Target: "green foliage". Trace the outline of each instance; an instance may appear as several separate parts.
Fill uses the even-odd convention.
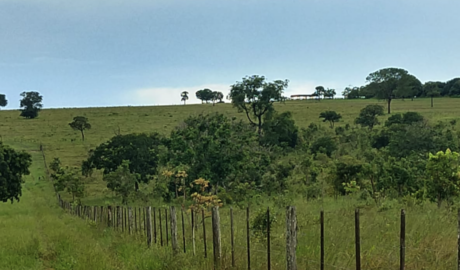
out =
[[[339,121],[342,117],[341,115],[334,111],[325,111],[320,114],[319,118],[323,118],[323,122],[324,122],[328,121],[330,124],[330,128],[334,128],[334,123]]]
[[[459,159],[460,155],[456,152],[452,152],[449,148],[445,152],[441,151],[438,152],[434,155],[430,153],[428,161],[426,165],[426,170],[428,177],[426,182],[427,194],[430,199],[437,202],[439,208],[443,200],[452,200],[452,196],[458,196],[460,192],[459,183],[460,185],[460,172]]]
[[[184,123],[171,133],[170,137],[169,152],[165,159],[171,167],[175,167],[183,165],[188,166],[188,181],[195,179],[203,178],[210,181],[211,186],[233,186],[237,183],[242,182],[253,182],[260,183],[262,173],[270,162],[270,156],[268,151],[259,145],[258,138],[252,127],[240,121],[231,120],[222,114],[210,114],[204,115],[191,116],[185,119]],[[190,181],[185,184],[189,185]]]
[[[134,174],[130,172],[130,162],[126,160],[123,160],[122,163],[116,170],[105,175],[103,179],[107,182],[107,187],[111,190],[115,192],[116,194],[122,198],[122,203],[126,205],[128,203],[128,199],[133,192],[135,192],[135,188],[137,180],[139,177]]]
[[[211,90],[206,88],[205,89],[199,90],[196,92],[196,96],[198,100],[199,98],[202,102],[203,104],[203,101],[206,101],[207,104],[209,100],[210,101],[213,100],[214,94],[215,93]]]
[[[366,107],[361,110],[359,116],[355,119],[355,123],[360,125],[363,127],[367,127],[371,129],[376,125],[380,124],[380,123],[377,117],[383,115],[383,107],[379,105],[367,105]]]
[[[12,148],[0,142],[0,200],[3,202],[11,201],[12,204],[15,200],[19,202],[19,197],[22,196],[22,185],[23,181],[22,177],[29,174],[29,168],[32,162],[30,154],[22,151],[16,151]]]
[[[4,94],[0,94],[0,107],[4,107],[7,106],[8,102],[5,95]]]
[[[260,139],[261,145],[274,146],[279,146],[283,148],[290,147],[295,148],[297,144],[298,134],[298,128],[295,124],[295,122],[292,118],[292,113],[288,111],[280,114],[273,111],[266,114],[263,126],[263,134]]]
[[[324,136],[315,140],[312,144],[310,148],[311,152],[314,154],[323,153],[330,157],[335,150],[337,150],[337,146],[335,141],[332,137],[328,136]]]
[[[83,116],[77,116],[73,118],[73,122],[69,123],[69,125],[72,129],[77,130],[81,132],[82,139],[84,142],[85,137],[84,136],[84,130],[86,130],[91,129],[91,125],[88,121],[88,118],[87,118]]]
[[[270,224],[270,231],[271,233],[273,227],[277,221],[276,217],[272,212],[268,218],[267,214],[267,210],[261,209],[257,211],[256,215],[252,221],[251,224],[251,228],[253,231],[254,235],[258,238],[266,239],[268,236],[268,227]]]
[[[136,175],[138,182],[148,182],[157,171],[157,167],[160,161],[159,158],[161,150],[160,147],[165,142],[162,136],[157,133],[148,134],[131,134],[114,136],[111,140],[100,145],[95,149],[90,151],[88,159],[82,163],[82,173],[87,176],[91,173],[93,169],[103,169],[104,174],[108,174],[117,170],[122,164],[124,160],[129,161],[129,166],[130,172]]]
[[[424,121],[424,120],[423,116],[416,112],[407,112],[403,114],[398,113],[391,116],[388,119],[385,123],[385,126],[389,127],[390,126],[394,124],[398,124],[409,125],[416,123],[420,123]]]
[[[324,87],[322,86],[318,86],[314,89],[316,90],[314,94],[314,95],[318,96],[319,99],[321,99],[321,96],[325,95],[325,91],[326,91]]]
[[[347,192],[347,188],[349,188],[348,192],[353,190],[350,189],[356,186],[361,185],[360,178],[361,180],[361,174],[363,170],[363,166],[362,162],[350,156],[342,156],[339,160],[335,162],[335,169],[333,173],[332,184],[335,191],[340,194],[345,195]]]
[[[75,201],[75,198],[81,199],[84,195],[85,189],[85,185],[82,178],[80,174],[80,170],[77,168],[71,168],[67,167],[65,168],[61,167],[61,162],[59,158],[54,158],[52,162],[50,163],[51,175],[55,189],[58,192],[65,191],[72,195],[73,201]]]
[[[38,112],[42,109],[42,101],[43,97],[37,92],[32,91],[30,92],[22,92],[21,95],[22,99],[20,102],[21,112],[20,116],[30,119],[36,118],[38,116]]]
[[[278,80],[271,82],[266,82],[264,76],[252,75],[254,76],[243,78],[242,82],[238,82],[231,86],[229,97],[231,99],[233,106],[237,108],[239,112],[245,112],[246,115],[250,123],[258,128],[259,135],[263,134],[262,133],[263,117],[265,113],[274,110],[273,103],[282,99],[282,95],[288,84],[288,80],[282,81],[283,80]]]
[[[181,101],[185,102],[184,103],[185,106],[186,102],[189,98],[189,92],[185,91],[184,90],[181,94]]]

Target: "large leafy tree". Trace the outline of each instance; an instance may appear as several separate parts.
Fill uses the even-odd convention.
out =
[[[298,133],[298,128],[295,124],[295,122],[292,118],[292,113],[288,111],[280,114],[274,111],[266,114],[263,126],[264,131],[263,135],[260,139],[261,145],[269,145],[271,146],[276,145],[284,148],[289,147],[293,148],[297,145]]]
[[[329,88],[325,90],[324,93],[324,97],[328,97],[329,99],[333,99],[336,94],[336,93],[335,89],[329,89]]]
[[[37,92],[33,91],[30,92],[25,92],[21,93],[22,98],[20,102],[21,112],[20,116],[30,119],[36,118],[38,116],[38,112],[43,108],[42,101],[43,97]]]
[[[29,174],[29,168],[32,162],[30,154],[23,152],[19,152],[4,144],[0,141],[0,200],[3,202],[7,202],[9,199],[13,204],[14,200],[19,201],[19,198],[22,194],[22,185],[23,181],[22,177]]]
[[[55,189],[57,192],[64,191],[68,192],[72,197],[73,201],[75,201],[75,197],[79,199],[83,197],[85,189],[85,184],[80,173],[79,172],[78,168],[71,168],[67,167],[65,168],[61,167],[61,163],[59,158],[55,158],[50,165],[50,169],[52,170],[51,177],[53,180]]]
[[[323,122],[327,122],[326,121],[330,123],[330,128],[332,128],[334,127],[334,123],[339,121],[342,117],[341,115],[334,111],[327,111],[320,113],[320,114],[319,118],[323,118]]]
[[[186,91],[183,91],[181,94],[181,101],[183,101],[185,106],[186,102],[189,98],[188,94],[189,95],[190,94]]]
[[[370,91],[374,92],[376,98],[383,99],[387,101],[388,109],[388,114],[392,113],[391,112],[391,102],[394,98],[403,97],[407,97],[412,90],[412,84],[415,77],[409,74],[406,70],[398,68],[385,68],[369,74],[366,80],[368,83],[367,87]]]
[[[326,91],[324,87],[322,86],[318,86],[314,89],[316,90],[314,94],[317,96],[318,96],[319,99],[321,99],[321,96],[325,95]]]
[[[77,116],[73,118],[73,122],[69,123],[69,125],[72,129],[77,130],[81,132],[82,139],[84,142],[85,137],[84,135],[84,131],[87,130],[91,129],[91,125],[88,121],[88,118],[87,118],[83,116]]]
[[[196,97],[202,101],[202,104],[204,100],[207,103],[213,100],[214,95],[212,90],[205,88],[206,89],[198,90],[196,93]]]
[[[242,82],[238,82],[231,86],[229,97],[231,99],[233,106],[237,108],[239,112],[245,112],[248,119],[251,124],[257,127],[260,137],[262,133],[263,119],[264,114],[270,111],[274,110],[273,103],[282,99],[282,95],[284,91],[288,86],[288,80],[276,80],[272,82],[266,82],[264,76],[253,75],[243,78]]]
[[[367,127],[371,129],[376,125],[380,124],[379,120],[378,120],[377,116],[383,115],[383,107],[379,105],[367,105],[366,107],[361,110],[359,116],[355,119],[355,123],[360,125],[363,127]]]
[[[7,106],[8,103],[5,95],[4,94],[0,94],[0,107],[4,107]]]
[[[82,170],[84,175],[89,175],[93,169],[103,169],[103,174],[108,174],[118,169],[122,164],[124,160],[129,161],[129,168],[130,172],[136,174],[137,181],[146,183],[156,174],[160,156],[160,147],[164,142],[162,137],[156,132],[151,134],[131,134],[114,136],[111,140],[100,145],[95,149],[90,151],[89,157],[82,165]],[[136,183],[136,188],[138,187]]]
[[[212,186],[220,186],[229,187],[233,184],[250,182],[259,183],[264,171],[270,160],[268,151],[259,146],[258,138],[251,126],[243,122],[230,119],[222,114],[216,114],[190,116],[177,128],[171,132],[169,150],[169,154],[166,159],[171,167],[175,167],[186,166],[188,176],[186,186],[189,186],[190,182],[196,179],[203,178],[209,181]]]

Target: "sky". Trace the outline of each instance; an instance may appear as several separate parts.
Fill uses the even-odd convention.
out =
[[[460,76],[460,0],[277,0],[124,0],[0,0],[0,94],[6,94],[9,103],[6,109],[19,108],[20,93],[24,91],[37,91],[43,95],[44,108],[180,104],[180,93],[187,90],[190,94],[189,103],[200,103],[195,97],[196,90],[207,88],[227,94],[231,85],[250,75],[264,75],[268,81],[289,79],[289,85],[284,95],[313,93],[316,86],[321,85],[341,93],[346,86],[363,86],[368,74],[386,67],[402,67],[423,81],[446,81]]]

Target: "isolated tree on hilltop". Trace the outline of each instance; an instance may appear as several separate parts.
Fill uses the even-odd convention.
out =
[[[320,114],[319,118],[323,118],[323,122],[324,122],[328,121],[330,124],[330,128],[332,128],[334,127],[334,123],[339,121],[342,117],[341,115],[334,111],[327,111],[320,113]]]
[[[38,115],[38,113],[41,109],[43,107],[42,102],[43,97],[37,92],[33,91],[29,92],[24,92],[20,94],[23,98],[20,102],[21,112],[20,116],[30,119],[36,118]]]
[[[273,103],[282,99],[282,95],[284,91],[288,86],[288,80],[278,80],[271,82],[266,82],[264,76],[252,75],[254,76],[242,78],[244,80],[233,85],[232,84],[229,96],[232,102],[233,106],[237,108],[239,112],[245,112],[248,119],[251,124],[257,127],[259,136],[262,134],[263,115],[269,111],[274,110]]]
[[[19,198],[22,194],[22,186],[23,181],[22,177],[29,174],[29,168],[32,162],[30,154],[22,151],[20,152],[16,151],[12,148],[0,142],[0,199],[2,202],[6,202],[10,200],[12,204],[15,200],[19,202]]]
[[[189,99],[188,94],[190,94],[186,91],[183,91],[181,94],[181,101],[185,102],[184,103],[184,105],[186,105],[186,101]]]
[[[206,89],[198,90],[196,93],[196,97],[202,101],[203,104],[203,101],[207,101],[205,102],[207,103],[213,99],[213,91],[209,89],[205,88]]]
[[[325,88],[322,86],[318,86],[315,88],[316,90],[314,94],[317,96],[318,96],[319,99],[321,99],[321,96],[325,94]]]
[[[328,89],[324,91],[324,96],[330,98],[328,99],[333,99],[336,94],[336,93],[335,89]]]
[[[0,94],[0,107],[4,107],[7,106],[8,103],[5,95],[4,94]]]
[[[73,122],[69,123],[69,125],[72,129],[77,130],[79,130],[81,133],[82,139],[84,142],[85,137],[84,134],[84,130],[92,129],[91,128],[91,124],[89,123],[87,118],[83,116],[77,116],[73,118]]]
[[[224,97],[223,93],[218,91],[214,91],[213,94],[213,105],[218,99],[219,101],[219,103],[223,103],[222,100]]]
[[[380,124],[379,120],[378,120],[377,116],[382,115],[384,114],[383,109],[383,107],[379,105],[367,105],[366,107],[361,110],[359,116],[355,119],[355,123],[360,125],[363,127],[369,127],[369,129],[371,129],[376,125]]]
[[[392,113],[391,112],[391,102],[394,98],[401,97],[407,97],[408,93],[412,91],[412,89],[408,83],[409,80],[413,80],[415,77],[409,74],[407,70],[396,68],[386,68],[377,71],[368,75],[366,79],[368,83],[366,87],[368,90],[374,92],[376,98],[386,100],[388,105],[388,114]]]

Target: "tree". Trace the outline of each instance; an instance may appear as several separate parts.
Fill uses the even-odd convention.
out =
[[[214,95],[212,90],[205,88],[206,89],[198,90],[196,93],[196,97],[202,101],[203,104],[203,101],[206,101],[207,104],[209,100],[210,101],[214,99],[213,98]]]
[[[103,179],[107,182],[107,187],[113,191],[122,198],[122,204],[127,204],[129,196],[132,194],[135,189],[137,179],[136,175],[130,172],[129,166],[129,161],[123,160],[121,165],[114,171],[108,174],[104,175]]]
[[[4,94],[0,94],[0,107],[4,107],[7,106],[8,103],[5,95]]]
[[[448,149],[444,152],[440,151],[434,155],[430,153],[426,169],[429,178],[427,180],[426,185],[429,198],[437,202],[439,208],[443,200],[448,200],[455,196],[457,196],[460,192],[459,186],[460,182],[459,154]]]
[[[424,88],[425,95],[431,98],[431,108],[433,108],[433,98],[441,95],[441,89],[438,82],[429,82],[425,83],[423,88]]]
[[[261,145],[269,145],[271,146],[276,145],[284,148],[287,147],[295,148],[297,144],[298,132],[298,128],[295,124],[295,122],[292,118],[292,114],[290,111],[279,114],[276,112],[268,112],[265,116],[263,127],[263,135],[260,139]]]
[[[258,137],[250,125],[241,121],[230,119],[224,115],[215,113],[217,114],[203,114],[188,117],[179,127],[171,132],[170,139],[168,156],[164,159],[168,161],[168,166],[174,168],[180,166],[186,166],[188,176],[186,186],[190,186],[190,181],[201,178],[207,179],[213,187],[222,186],[229,187],[233,184],[242,183],[260,182],[261,176],[268,165],[270,160],[268,151],[259,145]],[[170,191],[174,193],[174,186],[170,186]]]
[[[314,94],[317,96],[318,96],[319,99],[321,99],[321,96],[325,94],[325,88],[322,86],[318,86],[314,89],[316,90]]]
[[[278,80],[271,82],[266,82],[264,76],[254,75],[250,77],[245,77],[242,82],[238,82],[231,86],[230,94],[229,95],[232,102],[233,106],[237,108],[239,112],[245,112],[250,124],[257,127],[259,136],[262,136],[263,115],[269,111],[274,110],[273,103],[282,99],[282,95],[288,84],[288,80],[282,81],[283,80]]]
[[[67,167],[62,169],[60,159],[55,157],[52,163],[51,161],[50,168],[52,172],[51,177],[54,182],[54,187],[57,192],[65,191],[72,195],[73,201],[75,201],[75,197],[80,198],[84,197],[85,185],[82,178],[78,168],[71,168]]]
[[[37,92],[32,91],[30,92],[24,92],[20,94],[23,98],[20,102],[21,112],[20,116],[30,119],[36,118],[38,116],[38,112],[42,109],[42,101],[43,97]]]
[[[222,98],[223,100],[224,96],[223,93],[218,91],[214,91],[213,94],[213,105],[218,99],[219,101],[219,103],[223,103]]]
[[[73,118],[73,122],[69,123],[69,125],[72,129],[77,130],[79,130],[81,133],[82,139],[84,142],[85,137],[84,136],[84,130],[88,130],[91,129],[91,124],[89,123],[87,118],[83,116],[77,116]]]
[[[111,140],[100,145],[89,152],[89,158],[82,163],[82,171],[84,175],[90,175],[93,169],[103,169],[103,174],[108,174],[118,169],[124,160],[129,161],[129,168],[131,173],[136,174],[137,181],[147,183],[156,173],[159,162],[160,146],[165,142],[162,136],[156,133],[150,134],[131,134],[114,136]]]
[[[383,115],[383,107],[379,105],[367,105],[366,107],[361,110],[359,116],[355,119],[355,123],[360,125],[363,127],[369,127],[369,129],[371,129],[376,125],[380,124],[379,120],[378,120],[377,116]]]
[[[23,151],[19,152],[0,142],[0,199],[2,202],[6,202],[10,200],[12,204],[15,200],[19,202],[19,198],[22,194],[22,185],[23,181],[22,177],[29,174],[29,168],[32,162],[30,154]]]
[[[183,91],[181,94],[181,101],[185,102],[184,103],[184,105],[186,105],[186,101],[189,99],[188,94],[190,94],[186,91]]]
[[[332,137],[328,136],[323,136],[314,141],[311,146],[310,149],[313,154],[323,153],[330,157],[331,157],[332,153],[337,150],[337,146],[336,143]]]
[[[334,123],[339,121],[342,117],[341,115],[334,111],[327,111],[320,113],[320,114],[319,118],[323,118],[323,122],[324,122],[328,121],[330,124],[330,128],[334,128]]]
[[[397,68],[385,68],[370,74],[366,79],[368,83],[367,88],[375,93],[375,97],[386,100],[388,105],[388,114],[392,113],[391,112],[391,102],[394,98],[407,96],[407,94],[410,89],[407,85],[409,80],[413,80],[413,79],[406,70]]]
[[[325,90],[324,95],[324,96],[329,98],[332,99],[333,99],[336,94],[336,93],[335,89],[329,89],[329,88]]]

